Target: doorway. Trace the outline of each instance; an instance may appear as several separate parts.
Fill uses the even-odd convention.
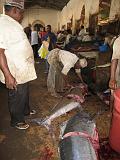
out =
[[[36,20],[32,23],[32,27],[36,26],[34,27],[36,27],[38,32],[40,31],[40,28],[45,27],[44,21],[43,23],[41,20]]]
[[[39,32],[41,27],[42,29],[44,26],[40,24],[36,23],[38,24],[35,24],[34,26],[37,30],[37,32]]]

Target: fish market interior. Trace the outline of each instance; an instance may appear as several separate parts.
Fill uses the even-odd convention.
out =
[[[120,160],[120,78],[120,4],[120,0],[30,0],[0,0],[0,160]]]

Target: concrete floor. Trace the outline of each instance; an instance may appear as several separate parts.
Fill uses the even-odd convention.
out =
[[[48,132],[44,127],[33,124],[31,124],[29,129],[24,131],[18,130],[14,128],[10,127],[9,122],[10,124],[10,119],[9,112],[7,106],[7,91],[5,87],[1,85],[0,86],[0,160],[42,160],[41,156],[44,156],[44,151],[46,146],[48,146],[53,153],[53,157],[52,160],[57,160],[58,156],[55,148],[52,143],[51,138]],[[27,119],[32,118],[44,117],[49,114],[54,105],[58,102],[59,99],[51,96],[50,95],[47,91],[46,80],[47,76],[44,72],[44,64],[45,63],[41,62],[40,63],[36,63],[36,67],[38,78],[38,79],[32,82],[30,86],[30,103],[33,108],[37,110],[37,114],[32,117],[28,117]],[[102,115],[98,118],[96,119],[100,137],[106,137],[108,136],[110,120],[109,111],[107,111]],[[106,107],[96,96],[92,95],[91,96],[87,98],[85,103],[84,105],[86,109],[86,111],[91,112],[96,112],[99,110],[104,110],[107,108]],[[65,115],[63,117],[56,120],[54,126],[57,128],[55,129],[57,138],[57,144],[59,140],[59,129],[58,124],[66,119]],[[70,116],[75,113],[73,112],[67,115],[67,119]]]

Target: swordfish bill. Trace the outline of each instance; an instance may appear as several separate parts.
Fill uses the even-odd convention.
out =
[[[67,113],[68,112],[76,108],[78,108],[82,110],[82,106],[77,102],[72,102],[66,105],[54,112],[47,118],[44,120],[43,120],[42,124],[46,126],[50,126],[52,121],[56,118]]]

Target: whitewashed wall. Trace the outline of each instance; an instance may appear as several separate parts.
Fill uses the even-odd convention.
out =
[[[59,11],[50,9],[47,9],[41,8],[37,6],[30,8],[25,10],[25,13],[24,18],[22,23],[23,27],[26,27],[29,23],[32,24],[36,21],[40,21],[42,25],[46,25],[45,26],[49,24],[51,25],[53,30],[56,31],[58,27],[58,19]]]
[[[99,0],[85,0],[85,26],[88,27],[89,27],[89,19],[90,13],[92,15],[98,13],[99,13]]]
[[[66,4],[68,5],[64,7],[61,13],[61,26],[64,25],[66,25],[67,22],[69,22],[69,20],[72,16],[73,14],[73,28],[75,25],[75,20],[81,19],[80,18],[81,12],[84,5],[85,5],[85,27],[88,27],[89,25],[89,16],[90,14],[94,14],[99,12],[99,0],[70,0],[68,4]]]
[[[36,21],[39,22],[44,25],[51,24],[53,31],[55,31],[57,30],[59,26],[66,25],[69,21],[70,23],[70,20],[73,16],[73,29],[72,27],[73,31],[75,26],[75,21],[79,19],[80,19],[81,12],[84,5],[85,5],[85,27],[88,27],[89,25],[89,16],[90,14],[94,14],[99,12],[99,1],[101,0],[70,0],[68,4],[65,6],[61,12],[56,10],[48,9],[41,8],[37,6],[33,7],[30,8],[25,10],[25,14],[24,19],[22,24],[24,28],[25,27],[30,23],[32,24]],[[112,0],[111,4],[110,15],[109,19],[114,19],[116,14],[119,14],[120,16],[120,0]],[[3,5],[5,1],[6,0],[0,0],[0,13],[4,12],[3,11]]]
[[[5,0],[0,0],[0,14],[4,13],[3,12],[3,6],[5,2]]]
[[[116,14],[119,15],[120,18],[120,0],[112,0],[111,4],[110,13],[109,19],[112,20],[114,20]]]

